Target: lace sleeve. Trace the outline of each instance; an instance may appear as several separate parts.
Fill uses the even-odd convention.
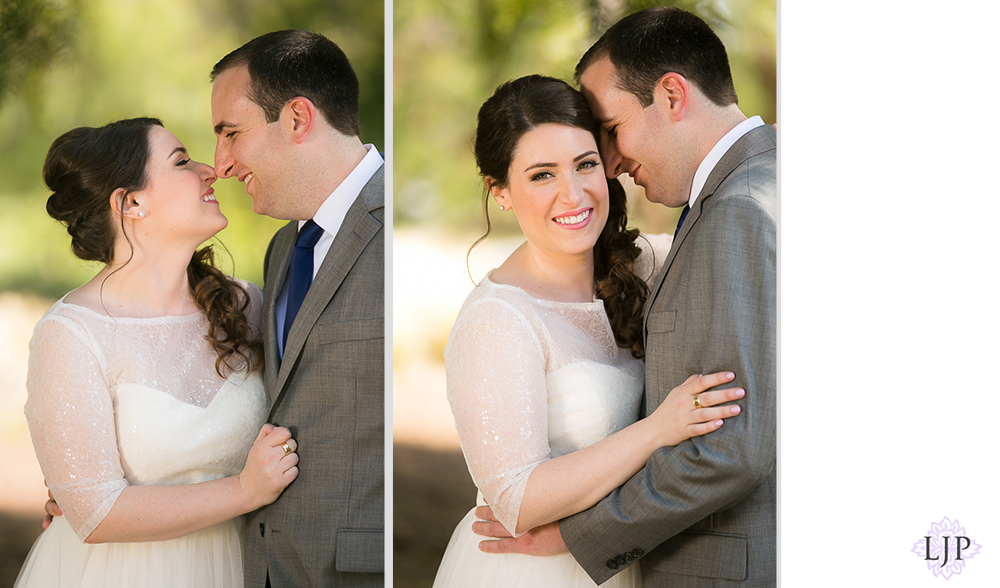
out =
[[[521,502],[529,475],[536,465],[549,458],[545,357],[540,341],[525,316],[505,301],[490,298],[464,308],[451,334],[445,353],[448,395],[465,457],[472,477],[501,524],[513,534],[516,526]]]
[[[25,411],[35,451],[47,484],[69,523],[81,540],[85,540],[108,514],[123,489],[128,486],[120,461],[112,401],[97,355],[84,342],[84,335],[80,328],[63,319],[48,317],[38,324],[30,344],[27,384],[28,398]]]

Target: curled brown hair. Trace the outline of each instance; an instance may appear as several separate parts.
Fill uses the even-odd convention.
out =
[[[127,193],[142,190],[148,182],[146,170],[151,151],[148,138],[151,127],[164,125],[156,118],[136,118],[114,122],[98,128],[82,127],[71,130],[57,138],[50,147],[43,168],[43,179],[52,192],[46,203],[47,212],[52,218],[65,224],[70,235],[72,252],[80,259],[110,264],[113,260],[117,223],[132,248],[124,229],[124,216],[117,217],[109,204],[109,198],[116,190],[123,189],[122,202],[127,197]],[[187,268],[188,282],[196,302],[209,320],[209,328],[206,339],[217,354],[216,372],[225,378],[223,367],[235,372],[245,367],[250,371],[260,370],[263,363],[263,348],[259,336],[255,337],[245,314],[250,302],[248,293],[236,282],[226,277],[215,265],[211,245],[194,252]]]
[[[551,123],[584,129],[593,134],[598,142],[596,122],[582,94],[561,80],[545,76],[531,75],[502,84],[479,110],[475,146],[475,155],[480,174],[502,186],[507,184],[513,155],[522,136],[539,125]],[[634,263],[640,252],[635,243],[639,230],[627,228],[627,204],[625,190],[617,180],[608,180],[609,194],[609,218],[594,248],[594,279],[597,296],[602,299],[618,346],[629,349],[636,358],[643,358],[642,314],[648,291],[644,281],[634,273]],[[490,186],[486,186],[483,205],[488,230],[473,246],[485,239],[490,231],[488,208]]]

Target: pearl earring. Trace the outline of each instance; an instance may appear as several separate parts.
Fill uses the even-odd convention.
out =
[[[504,211],[505,209],[506,208],[502,205],[499,206],[500,211]]]
[[[138,216],[138,217],[142,218],[144,216],[144,212],[140,210],[137,214]]]

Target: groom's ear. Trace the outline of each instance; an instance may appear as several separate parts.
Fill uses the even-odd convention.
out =
[[[287,121],[284,126],[288,129],[294,142],[300,144],[304,141],[311,131],[316,120],[317,112],[314,104],[307,98],[301,96],[292,99],[285,106],[282,113],[283,117],[287,117]]]
[[[675,122],[682,120],[686,112],[691,95],[691,88],[689,82],[681,75],[675,72],[668,72],[661,77],[653,91],[654,104],[668,117]]]

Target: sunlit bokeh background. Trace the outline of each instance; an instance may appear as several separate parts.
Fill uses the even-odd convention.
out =
[[[393,15],[394,191],[393,268],[394,554],[395,587],[429,586],[454,526],[474,504],[476,492],[464,464],[446,398],[442,352],[461,303],[477,281],[498,264],[523,240],[511,214],[501,214],[491,205],[494,234],[471,252],[466,270],[466,252],[483,231],[482,189],[471,150],[477,110],[501,82],[537,72],[571,81],[577,60],[611,23],[639,9],[664,3],[623,0],[481,0],[477,2],[443,2],[439,0],[413,0],[395,3]],[[749,115],[760,114],[768,125],[776,122],[776,8],[774,0],[702,0],[671,3],[701,15],[718,32],[728,50],[741,108]],[[663,232],[674,228],[678,212],[648,204],[637,187],[629,184],[631,223],[648,232]]]
[[[173,0],[5,0],[0,3],[0,472],[0,586],[11,585],[27,549],[40,528],[41,510],[46,494],[23,418],[27,345],[35,322],[54,300],[86,281],[100,268],[71,256],[67,231],[46,215],[44,205],[49,194],[40,177],[47,146],[59,135],[76,126],[96,126],[131,116],[156,116],[185,143],[194,159],[212,164],[214,148],[210,111],[210,68],[224,55],[254,37],[273,30],[301,27],[324,34],[343,48],[359,76],[361,91],[361,139],[384,150],[384,12],[382,3],[343,0]],[[217,238],[232,254],[221,256],[225,268],[239,277],[262,284],[262,259],[270,236],[283,223],[253,214],[242,184],[230,179],[216,183],[216,194],[231,223]]]

